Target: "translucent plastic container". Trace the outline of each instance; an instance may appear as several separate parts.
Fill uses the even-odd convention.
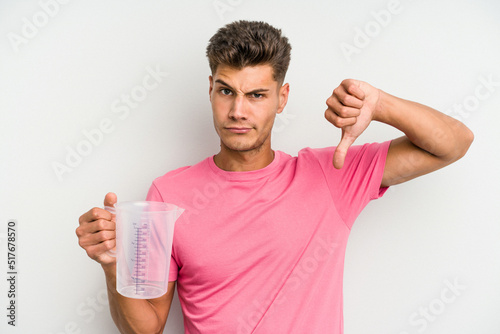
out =
[[[116,214],[116,250],[115,255],[117,259],[117,292],[126,297],[140,299],[150,299],[160,297],[167,292],[173,235],[175,222],[184,210],[175,205],[161,202],[144,201],[119,202],[113,207],[104,207],[110,212]]]

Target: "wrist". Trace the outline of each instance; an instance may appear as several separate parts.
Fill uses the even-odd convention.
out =
[[[390,102],[391,104],[390,100],[392,96],[379,89],[379,96],[372,119],[376,121],[384,123],[388,123],[388,113]]]
[[[101,264],[101,266],[107,278],[116,278],[116,263],[112,263],[108,264]]]

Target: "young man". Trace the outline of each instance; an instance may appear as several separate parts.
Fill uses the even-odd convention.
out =
[[[392,96],[363,82],[345,79],[327,100],[326,119],[343,132],[339,146],[320,149],[302,149],[296,158],[271,149],[271,131],[276,114],[281,113],[287,103],[289,84],[283,84],[289,61],[291,47],[281,31],[261,22],[239,21],[223,27],[211,38],[207,51],[211,71],[209,92],[215,129],[220,138],[221,152],[195,165],[174,170],[155,180],[149,191],[148,200],[171,202],[186,209],[175,226],[168,293],[154,300],[134,300],[119,295],[115,288],[116,276],[115,259],[105,254],[115,246],[115,218],[104,209],[94,208],[81,216],[77,233],[80,244],[91,258],[101,264],[106,276],[112,317],[122,333],[162,333],[167,318],[176,282],[183,313],[186,333],[343,333],[342,288],[344,254],[349,233],[355,219],[370,200],[381,197],[389,186],[404,182],[446,166],[462,157],[473,141],[473,133],[460,122],[428,107]],[[350,146],[373,120],[398,128],[406,135],[387,142]],[[104,199],[104,205],[113,205],[118,199],[110,192]],[[200,191],[211,195],[200,201]]]

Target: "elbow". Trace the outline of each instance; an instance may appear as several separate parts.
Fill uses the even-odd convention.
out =
[[[461,146],[461,153],[459,157],[460,158],[462,158],[467,152],[472,144],[474,140],[474,135],[472,131],[469,128],[465,127],[464,132],[463,136],[462,134],[463,140],[462,138],[463,142]]]
[[[464,124],[462,131],[457,132],[455,141],[456,145],[453,156],[452,161],[453,162],[458,160],[464,157],[467,152],[472,144],[474,140],[474,135],[472,131],[467,127]]]

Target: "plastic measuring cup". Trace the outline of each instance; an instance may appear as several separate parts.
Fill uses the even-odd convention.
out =
[[[161,202],[143,201],[119,202],[113,207],[104,207],[110,212],[116,214],[116,255],[110,254],[117,257],[117,272],[116,287],[118,292],[125,297],[140,299],[148,299],[160,297],[167,292],[173,235],[175,222],[184,210],[175,205]]]

